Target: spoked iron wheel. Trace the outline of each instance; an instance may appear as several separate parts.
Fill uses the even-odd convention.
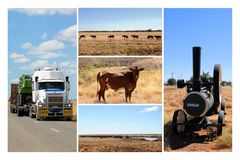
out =
[[[218,114],[218,121],[217,132],[217,136],[221,136],[222,134],[222,128],[224,125],[224,111],[222,110],[220,110]]]
[[[223,98],[221,101],[221,110],[224,111],[225,114],[225,100]]]
[[[174,133],[179,134],[185,133],[186,131],[187,116],[185,112],[182,110],[180,109],[175,111],[173,116],[172,125]]]

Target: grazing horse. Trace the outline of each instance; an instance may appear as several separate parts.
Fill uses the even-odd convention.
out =
[[[96,39],[96,35],[91,35],[89,36],[93,39]]]
[[[137,35],[131,35],[131,37],[135,39],[135,38],[138,39],[140,37]]]
[[[113,38],[114,40],[114,35],[109,35],[108,38],[112,39]]]
[[[133,92],[137,85],[137,83],[139,76],[139,72],[144,70],[144,68],[140,68],[140,69],[137,67],[133,68],[129,68],[130,71],[128,71],[117,73],[112,73],[104,71],[97,74],[97,93],[98,99],[100,102],[101,98],[105,101],[105,91],[110,88],[116,91],[121,88],[124,88],[125,90],[125,94],[126,102],[131,102],[131,93]],[[99,88],[99,84],[100,86],[100,91]]]
[[[86,38],[85,35],[80,35],[79,40],[82,38]]]
[[[153,36],[152,35],[148,35],[147,38],[148,39],[153,39]]]
[[[128,36],[126,35],[122,35],[122,36],[124,39],[128,39]]]
[[[158,40],[162,39],[161,38],[161,37],[162,36],[158,35],[153,36]]]

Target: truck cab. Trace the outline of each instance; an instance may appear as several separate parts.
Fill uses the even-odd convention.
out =
[[[50,67],[46,67],[42,70],[38,69],[36,69],[32,77],[32,96],[33,104],[30,111],[30,117],[36,116],[37,120],[48,118],[64,118],[67,120],[71,120],[72,114],[72,106],[69,100],[70,83],[69,78],[67,75],[66,77],[63,71],[62,71],[58,68],[54,69]]]

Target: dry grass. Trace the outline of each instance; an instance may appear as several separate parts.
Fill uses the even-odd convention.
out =
[[[160,63],[161,59],[156,62],[152,60],[142,60],[147,62],[142,62],[142,66],[146,69],[145,70],[141,72],[138,80],[136,89],[133,91],[132,95],[132,99],[131,103],[161,103],[162,101],[162,70],[160,69],[155,69],[144,67],[145,63],[153,62],[154,63]],[[98,72],[103,71],[114,72],[112,73],[123,71],[128,71],[128,67],[119,65],[118,67],[92,67],[95,65],[91,64],[93,65],[87,65],[86,67],[82,68],[80,66],[79,73],[79,103],[99,103],[99,102],[96,96],[97,90],[97,82],[96,78]],[[111,89],[110,89],[105,92],[105,94],[107,103],[125,103],[125,93],[123,89],[120,89],[116,92]],[[85,61],[84,59],[80,60],[79,58],[79,63],[81,63],[81,61]],[[134,62],[137,63],[141,63],[138,61]]]
[[[137,140],[126,139],[120,138],[88,138],[90,137],[82,138],[83,137],[79,138],[79,151],[82,152],[161,152],[162,150],[162,141],[158,141],[154,142]]]
[[[172,118],[174,111],[178,109],[182,109],[183,104],[182,103],[183,98],[185,97],[187,93],[185,89],[178,89],[174,87],[170,87],[166,86],[164,89],[164,141],[164,147],[165,151],[172,151],[170,150],[179,151],[210,151],[208,152],[217,151],[231,151],[232,147],[232,88],[230,87],[223,87],[222,92],[222,97],[225,99],[226,103],[226,111],[227,115],[225,117],[225,121],[226,127],[223,128],[223,135],[219,137],[215,140],[211,142],[203,143],[205,138],[203,135],[202,138],[197,136],[190,138],[183,139],[182,137],[178,136],[177,136],[173,133],[171,124]],[[217,121],[217,115],[215,115],[208,118],[213,121]],[[195,133],[198,135],[205,134],[203,130],[202,131]],[[178,145],[176,144],[179,143]]]
[[[79,55],[162,55],[162,39],[158,40],[154,39],[151,40],[146,38],[149,35],[158,35],[162,36],[162,32],[80,32],[79,35],[85,35],[86,37],[79,40]],[[132,39],[131,36],[132,34],[139,35],[139,39]],[[115,35],[114,39],[110,40],[106,37],[111,34]],[[128,40],[124,40],[121,35],[127,35],[129,36]],[[90,38],[90,35],[95,35],[98,37],[95,39]]]

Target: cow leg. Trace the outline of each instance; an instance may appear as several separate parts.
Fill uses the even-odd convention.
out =
[[[127,104],[128,102],[128,90],[129,89],[125,88],[125,100]]]
[[[105,90],[100,89],[102,90],[99,91],[98,98],[100,102],[102,97],[103,101],[105,101]]]
[[[105,90],[103,90],[102,95],[103,100],[106,101],[105,98]]]
[[[129,102],[131,102],[131,93],[133,92],[129,92],[128,97],[129,95]]]
[[[102,90],[98,91],[98,100],[101,101],[101,91]]]

